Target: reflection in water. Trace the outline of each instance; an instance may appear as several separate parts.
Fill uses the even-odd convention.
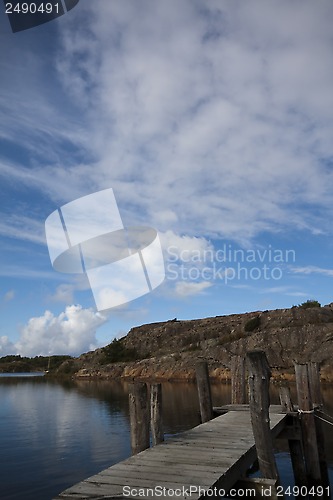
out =
[[[1,499],[16,500],[47,500],[63,489],[125,458],[130,455],[128,400],[128,383],[120,381],[53,381],[42,378],[27,379],[13,378],[8,379],[0,378],[0,409]],[[190,428],[200,423],[199,406],[196,385],[192,383],[163,383],[163,416],[166,435],[174,434]],[[230,402],[230,384],[212,384],[213,405],[218,406]],[[287,449],[284,444],[279,448],[279,466],[287,485],[292,481],[290,465],[286,453]],[[333,387],[323,386],[326,411],[333,415]],[[327,452],[332,467],[333,464],[333,432],[325,426]],[[272,402],[278,402],[278,388],[273,386],[272,391]],[[293,396],[296,390],[292,387]]]

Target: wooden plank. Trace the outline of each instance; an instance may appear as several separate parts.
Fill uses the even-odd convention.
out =
[[[243,411],[247,412],[251,409],[250,408],[249,404],[227,404],[229,405],[224,405],[216,407],[215,405],[213,408],[214,412],[220,412],[239,411]],[[281,405],[270,405],[270,412],[273,413],[286,413]]]
[[[253,434],[251,437],[250,413],[231,412],[178,435],[168,441],[143,451],[68,489],[57,497],[57,500],[72,499],[112,498],[117,495],[120,499],[125,485],[132,488],[151,488],[162,486],[170,490],[182,487],[186,488],[198,486],[207,490],[211,487],[230,488],[247,469],[256,457]],[[272,435],[278,433],[284,427],[286,415],[271,414]],[[191,494],[191,500],[199,500],[199,495]],[[176,497],[185,500],[186,495]],[[140,499],[146,496],[140,494]]]

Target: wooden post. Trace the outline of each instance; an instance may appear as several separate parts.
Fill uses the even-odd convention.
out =
[[[291,399],[290,388],[286,386],[281,386],[279,392],[280,402],[283,409],[286,413],[294,412],[294,408]]]
[[[314,362],[309,362],[311,363],[307,363],[308,369],[309,382],[310,392],[313,408],[322,406],[323,402],[322,397],[320,383],[320,369],[319,364]]]
[[[209,378],[208,365],[207,361],[197,362],[196,369],[196,376],[200,407],[201,419],[202,423],[209,421],[213,418],[213,410]]]
[[[304,364],[295,364],[296,385],[297,389],[299,410],[301,419],[302,438],[306,470],[307,472],[307,486],[309,487],[322,485],[321,480],[321,474],[319,462],[319,458],[317,440],[315,419],[313,407],[311,399],[308,372],[308,367]]]
[[[319,461],[322,482],[322,486],[324,487],[325,491],[329,491],[329,486],[330,486],[325,447],[325,437],[324,435],[321,421],[315,417],[315,424],[316,430]],[[310,392],[312,403],[312,407],[315,411],[318,408],[322,407],[323,403],[320,384],[320,370],[319,363],[311,362],[307,364],[308,369],[309,383]],[[330,498],[328,495],[326,498]]]
[[[164,441],[163,425],[162,420],[162,387],[161,383],[151,384],[150,401],[150,414],[152,441],[153,446],[154,446]]]
[[[288,442],[291,460],[294,476],[296,486],[305,486],[307,483],[306,471],[303,452],[301,439],[288,438]],[[284,386],[281,387],[279,392],[280,396],[280,401],[282,406],[287,413],[294,412],[294,406],[291,399],[290,391],[289,387]],[[298,420],[293,416],[294,422],[294,435],[298,429],[300,425]]]
[[[245,368],[245,358],[242,356],[233,356],[231,360],[231,404],[246,404],[246,391]]]
[[[249,401],[252,425],[255,442],[260,470],[264,478],[271,479],[275,479],[279,480],[278,472],[273,451],[273,440],[270,428],[269,407],[270,403],[269,392],[269,381],[271,374],[267,359],[265,353],[260,351],[252,351],[247,354],[249,377]]]
[[[131,446],[132,454],[134,455],[142,451],[150,446],[149,435],[149,408],[147,394],[147,384],[136,382],[129,385],[129,407],[130,417],[131,439]]]

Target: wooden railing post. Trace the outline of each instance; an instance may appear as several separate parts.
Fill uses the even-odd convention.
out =
[[[213,410],[211,392],[209,379],[208,364],[206,361],[201,361],[196,364],[196,376],[200,407],[201,419],[202,423],[209,421],[213,418]]]
[[[301,419],[302,438],[305,462],[307,474],[307,482],[309,487],[321,485],[321,473],[320,469],[316,430],[316,426],[314,412],[311,398],[307,365],[303,364],[296,364],[295,367],[296,383],[298,398],[299,411]]]
[[[314,362],[309,362],[311,363],[307,363],[308,368],[308,372],[310,392],[312,403],[314,408],[322,406],[323,402],[322,397],[320,383],[320,368],[318,363]]]
[[[260,470],[264,478],[279,480],[279,477],[274,455],[273,446],[273,440],[270,428],[269,408],[270,404],[269,391],[269,382],[271,373],[265,353],[260,351],[251,351],[247,355],[249,378],[249,401],[252,425],[258,459]]]
[[[130,417],[131,439],[131,446],[132,454],[134,455],[142,451],[150,446],[149,433],[149,407],[147,394],[147,384],[136,382],[129,385],[129,409]]]
[[[283,409],[286,413],[294,412],[294,408],[291,399],[290,388],[286,386],[281,386],[279,390],[279,396],[281,405]]]
[[[231,360],[231,404],[246,404],[246,391],[245,368],[245,358],[242,356],[233,356]]]
[[[319,463],[321,475],[322,485],[324,487],[325,491],[329,491],[330,484],[327,463],[325,448],[325,437],[324,435],[321,421],[315,417],[315,423],[317,439],[317,443],[319,459]],[[315,411],[318,408],[322,407],[323,403],[320,380],[320,367],[318,363],[314,362],[307,363],[308,370],[310,394],[312,402],[312,407]],[[327,498],[331,498],[328,495]]]
[[[293,417],[293,435],[288,440],[290,455],[294,476],[296,486],[305,486],[307,483],[306,475],[306,471],[303,452],[301,439],[296,437],[298,430],[300,436],[300,425],[299,420]],[[292,401],[289,387],[281,386],[279,392],[281,405],[286,413],[292,413],[295,411]]]
[[[162,387],[161,383],[151,384],[150,401],[150,414],[152,441],[153,446],[154,446],[164,441],[164,437],[162,417]]]

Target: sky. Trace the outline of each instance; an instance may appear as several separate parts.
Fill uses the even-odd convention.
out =
[[[333,133],[333,4],[328,0],[278,0],[227,1],[171,0],[81,0],[70,12],[46,24],[12,34],[3,6],[0,15],[0,115],[0,253],[0,356],[15,354],[26,356],[57,354],[79,355],[123,336],[134,326],[176,318],[187,319],[289,307],[313,298],[323,304],[332,303]],[[62,274],[52,267],[45,235],[45,221],[51,213],[74,200],[112,187],[124,226],[146,226],[157,230],[163,250],[166,278],[156,289],[124,305],[98,312],[86,274]]]

